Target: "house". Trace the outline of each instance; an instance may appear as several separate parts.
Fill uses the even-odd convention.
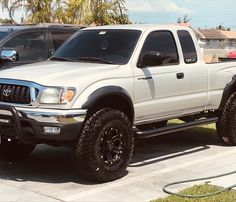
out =
[[[235,51],[236,49],[236,31],[221,31],[222,34],[226,36],[227,40],[227,44],[226,45],[229,51]]]
[[[213,57],[226,57],[226,56],[228,52],[236,50],[236,32],[234,31],[226,31],[214,29],[198,29],[198,30],[201,34],[199,38],[200,38],[201,41],[205,43],[204,48],[204,55],[210,55]]]

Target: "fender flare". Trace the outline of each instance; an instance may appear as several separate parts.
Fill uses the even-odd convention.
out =
[[[88,109],[92,107],[97,102],[107,96],[120,96],[126,100],[129,104],[131,110],[132,116],[133,119],[134,117],[134,108],[132,100],[129,94],[126,90],[119,86],[105,86],[96,90],[92,93],[89,96],[87,100],[82,106],[83,109]]]
[[[236,89],[236,76],[235,74],[232,78],[232,80],[228,83],[224,89],[222,96],[221,102],[219,107],[218,110],[221,111],[223,110],[226,103],[228,99],[234,88]]]

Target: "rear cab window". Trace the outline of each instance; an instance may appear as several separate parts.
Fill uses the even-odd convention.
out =
[[[181,46],[185,63],[188,64],[196,63],[198,60],[197,54],[196,50],[195,45],[192,38],[190,34],[187,30],[178,30],[177,33]]]

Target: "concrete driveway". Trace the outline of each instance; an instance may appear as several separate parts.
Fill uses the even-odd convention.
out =
[[[200,133],[193,130],[181,132],[150,139],[136,141],[135,153],[133,160],[128,169],[128,174],[123,178],[113,182],[101,184],[94,184],[78,176],[73,172],[71,155],[70,151],[64,148],[56,148],[43,145],[39,145],[33,153],[26,160],[19,162],[6,162],[0,159],[0,201],[22,201],[26,202],[43,201],[50,201],[54,202],[59,201],[102,201],[106,202],[110,201],[119,202],[125,201],[130,202],[148,201],[160,197],[165,196],[160,188],[165,184],[173,181],[206,176],[236,170],[236,147],[224,147],[218,140],[213,129],[206,127]],[[216,182],[225,186],[228,184],[236,183],[235,176],[229,177]]]

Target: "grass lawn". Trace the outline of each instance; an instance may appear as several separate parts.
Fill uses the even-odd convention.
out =
[[[230,190],[217,195],[205,198],[200,198],[192,199],[179,197],[175,196],[171,196],[150,201],[153,202],[235,202],[236,200],[236,191],[232,190]],[[207,184],[203,184],[205,185],[196,185],[190,188],[184,190],[179,193],[185,194],[192,195],[204,194],[211,193],[221,190],[221,188],[219,187]]]

